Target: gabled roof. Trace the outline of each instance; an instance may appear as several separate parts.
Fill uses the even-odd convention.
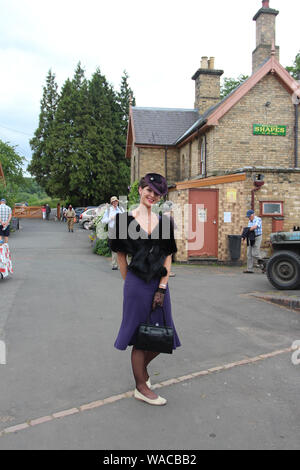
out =
[[[287,71],[279,62],[273,54],[269,59],[262,63],[261,67],[250,77],[241,84],[220,102],[206,111],[176,142],[177,145],[181,144],[190,138],[193,138],[200,128],[205,131],[208,127],[218,125],[221,118],[236,104],[261,80],[268,74],[271,73],[277,78],[290,94],[294,94],[300,98],[300,85]]]
[[[187,109],[140,108],[136,107],[131,108],[127,140],[127,145],[126,156],[130,159],[130,152],[132,144],[148,145],[173,146],[181,145],[194,138],[199,131],[204,132],[210,127],[219,124],[219,120],[236,104],[261,80],[269,73],[273,74],[287,90],[291,94],[295,93],[300,99],[300,86],[296,80],[291,76],[279,62],[274,54],[262,64],[256,72],[221,101],[207,110],[204,114],[200,115],[197,110]]]
[[[194,109],[179,109],[132,107],[132,123],[134,128],[135,142],[137,144],[160,145],[174,145],[178,138],[198,120],[200,114]]]

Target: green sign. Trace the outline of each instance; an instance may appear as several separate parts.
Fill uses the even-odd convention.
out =
[[[286,136],[286,126],[276,125],[268,125],[254,124],[253,127],[253,134],[256,135],[261,135],[280,136]]]

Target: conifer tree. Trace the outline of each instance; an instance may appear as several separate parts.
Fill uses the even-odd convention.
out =
[[[96,205],[108,201],[112,194],[121,195],[126,194],[130,178],[129,162],[125,157],[125,150],[128,120],[129,98],[132,93],[128,85],[126,71],[122,79],[121,90],[117,93],[97,68],[90,81],[86,80],[83,70],[79,62],[72,80],[67,79],[56,102],[55,111],[52,116],[51,125],[45,126],[50,120],[45,118],[47,97],[50,92],[51,75],[47,79],[47,84],[41,104],[40,125],[31,144],[35,149],[35,156],[29,169],[45,189],[48,195],[71,200],[73,204],[91,204]],[[43,131],[47,126],[47,134]]]
[[[35,132],[34,136],[31,140],[30,143],[33,153],[31,162],[28,167],[28,171],[36,177],[37,181],[42,187],[46,188],[47,182],[51,164],[51,154],[49,146],[51,138],[50,137],[55,117],[59,95],[58,94],[58,87],[55,80],[55,76],[50,69],[46,79],[46,85],[43,89],[43,96],[41,102],[41,109],[39,119],[39,125]]]

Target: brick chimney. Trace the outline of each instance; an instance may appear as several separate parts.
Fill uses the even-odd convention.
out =
[[[262,7],[256,14],[253,19],[256,23],[256,48],[253,52],[252,57],[252,73],[256,72],[264,61],[271,56],[272,48],[276,43],[276,16],[278,15],[279,11],[270,8],[269,4],[269,0],[262,0]],[[275,45],[275,54],[277,59],[279,60],[279,47]]]
[[[224,72],[221,70],[216,70],[214,67],[214,57],[207,58],[207,56],[203,56],[201,60],[201,66],[193,76],[192,79],[195,80],[195,102],[194,107],[202,114],[208,109],[212,106],[216,104],[220,101],[220,77]]]

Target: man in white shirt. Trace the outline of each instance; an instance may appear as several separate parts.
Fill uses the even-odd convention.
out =
[[[106,211],[105,212],[102,218],[102,223],[104,224],[108,224],[109,228],[114,228],[115,218],[118,213],[123,213],[124,211],[123,209],[119,207],[119,201],[117,197],[116,196],[112,196],[110,200],[110,205]],[[118,270],[117,253],[113,252],[112,253],[112,270]]]
[[[254,243],[249,243],[247,249],[247,270],[244,271],[244,273],[254,273],[254,262],[260,258],[260,248],[262,241],[262,222],[261,218],[256,216],[253,210],[248,210],[246,216],[249,220],[248,224],[249,232],[254,232]]]
[[[12,216],[12,211],[10,207],[6,205],[6,201],[3,197],[0,202],[0,243],[3,243],[3,237],[4,239],[4,243],[8,243],[8,239],[10,232],[10,227],[9,227]]]

